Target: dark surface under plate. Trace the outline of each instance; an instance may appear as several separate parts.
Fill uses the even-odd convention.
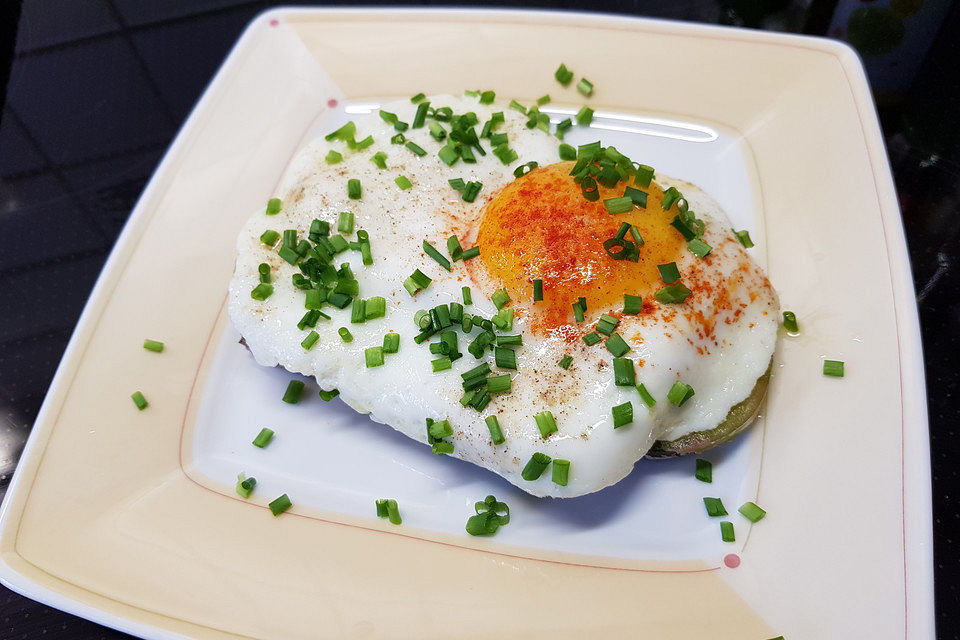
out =
[[[0,0],[0,235],[0,491],[4,492],[63,351],[102,265],[137,198],[190,109],[247,23],[274,2],[230,0],[29,0],[22,3]],[[884,58],[866,56],[893,169],[911,256],[924,341],[932,445],[936,589],[938,638],[960,638],[960,597],[956,580],[960,563],[960,480],[954,460],[958,457],[958,330],[960,326],[960,277],[957,270],[960,193],[960,7],[947,0],[888,4],[918,12],[905,19],[907,39]],[[828,35],[856,40],[862,51],[889,48],[890,29],[868,32],[844,18],[839,28],[836,17],[858,1],[696,0],[672,3],[639,0],[606,2],[595,8],[608,12]],[[122,638],[128,636],[41,605],[0,587],[0,638]],[[572,2],[484,3],[484,7],[515,6],[585,10],[591,6]],[[918,37],[910,30],[935,12]],[[911,50],[906,40],[923,40]],[[611,51],[611,63],[625,62]]]

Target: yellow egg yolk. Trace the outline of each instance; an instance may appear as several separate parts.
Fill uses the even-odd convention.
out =
[[[560,162],[531,172],[507,185],[489,204],[484,213],[478,235],[482,259],[487,271],[505,287],[512,298],[531,311],[534,328],[577,336],[582,332],[573,327],[572,303],[584,296],[589,310],[620,311],[625,294],[648,296],[663,285],[657,265],[676,261],[684,245],[683,237],[670,223],[677,211],[662,211],[663,190],[654,182],[641,189],[649,194],[645,208],[636,207],[624,214],[610,214],[602,203],[605,199],[623,196],[625,183],[621,182],[614,188],[599,187],[600,198],[593,202],[587,200],[570,173],[574,162]],[[623,221],[636,225],[644,240],[638,262],[613,259],[603,247],[603,241],[615,236]],[[533,282],[536,278],[543,280],[543,301],[533,303]]]

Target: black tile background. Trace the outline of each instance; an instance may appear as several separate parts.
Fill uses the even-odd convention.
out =
[[[109,250],[140,192],[184,119],[248,21],[275,2],[259,0],[0,0],[0,267],[0,493],[4,490],[73,328]],[[932,445],[938,624],[939,638],[960,639],[958,577],[960,565],[960,508],[953,497],[960,494],[957,471],[958,385],[960,290],[957,242],[960,226],[960,13],[954,2],[940,0],[952,6],[939,32],[929,34],[932,44],[919,74],[901,94],[877,96],[902,209],[913,265],[925,347]],[[750,23],[750,11],[776,10],[762,20],[763,28],[824,34],[836,0],[687,0],[676,2],[614,0],[595,4],[542,0],[538,2],[489,1],[482,6],[583,9],[724,24]],[[0,638],[122,638],[127,636],[35,603],[0,587]],[[450,5],[438,2],[393,2],[397,5]]]

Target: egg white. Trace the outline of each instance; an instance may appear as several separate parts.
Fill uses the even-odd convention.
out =
[[[461,300],[461,286],[471,286],[474,304],[464,310],[490,318],[497,310],[488,298],[499,286],[476,268],[472,277],[461,261],[448,273],[422,252],[424,238],[446,254],[446,237],[457,232],[464,247],[473,246],[484,207],[512,179],[515,167],[534,160],[542,166],[559,161],[556,137],[525,126],[526,117],[503,104],[481,105],[475,99],[433,95],[433,106],[450,106],[456,114],[475,111],[482,125],[494,111],[504,111],[506,120],[496,131],[506,133],[519,158],[506,167],[490,152],[473,163],[447,167],[436,155],[438,144],[425,128],[405,131],[405,136],[429,152],[423,158],[388,140],[396,132],[375,113],[356,120],[359,139],[372,134],[376,143],[364,151],[351,151],[340,141],[315,140],[293,160],[275,194],[284,202],[279,214],[268,217],[262,209],[251,215],[239,236],[236,270],[230,285],[229,315],[258,363],[312,376],[325,389],[337,388],[347,405],[426,444],[425,418],[448,419],[453,427],[454,457],[481,465],[536,496],[570,497],[597,491],[624,478],[655,442],[717,427],[732,406],[745,399],[767,367],[777,341],[777,298],[758,271],[735,271],[743,252],[722,241],[730,235],[730,224],[715,201],[692,185],[657,175],[663,187],[677,184],[708,228],[704,239],[715,248],[715,268],[729,276],[732,295],[748,302],[734,323],[718,322],[708,350],[696,334],[698,329],[681,313],[669,325],[643,315],[625,316],[617,330],[633,349],[627,356],[645,363],[635,371],[658,403],[648,410],[633,387],[615,387],[611,354],[601,345],[570,344],[532,332],[525,317],[518,317],[510,334],[522,334],[511,393],[496,396],[482,413],[460,406],[462,373],[480,363],[465,348],[474,337],[458,330],[460,357],[449,371],[433,373],[429,348],[415,343],[415,311]],[[323,308],[333,319],[318,321],[319,342],[308,352],[300,344],[306,333],[295,326],[304,313],[304,294],[291,285],[291,275],[299,272],[258,239],[265,229],[297,229],[304,238],[314,218],[335,223],[341,210],[355,213],[355,228],[369,231],[374,262],[364,267],[357,251],[342,252],[334,262],[349,262],[360,285],[360,297],[384,296],[388,304],[385,318],[350,324],[350,309]],[[537,481],[527,482],[519,475],[533,452],[571,461],[568,486],[553,484],[549,469]],[[380,345],[388,330],[401,334],[399,353],[386,355],[383,367],[366,368],[363,349]],[[274,293],[266,301],[253,300],[249,293],[259,282],[257,266],[263,261],[272,266]],[[447,182],[455,177],[484,183],[476,202],[465,204]],[[696,395],[679,409],[666,401],[667,390],[679,379],[695,387]],[[610,407],[630,400],[634,408],[634,423],[614,430]],[[418,267],[434,281],[413,298],[401,284]],[[560,431],[544,441],[533,418],[542,410],[552,411]],[[493,446],[484,417],[496,414],[507,441]],[[416,107],[405,100],[382,107],[411,123]],[[362,199],[347,198],[347,179],[361,179]],[[369,159],[378,151],[387,153],[387,170],[379,170]],[[343,162],[331,165],[323,160],[331,148],[343,153]],[[414,186],[403,192],[393,180],[403,174]],[[557,363],[568,352],[575,359],[569,370],[562,370]],[[344,343],[336,330],[347,326],[355,340]],[[695,257],[685,254],[677,263],[682,272]],[[586,320],[593,323],[605,309],[591,309]],[[491,352],[484,356],[498,374]]]

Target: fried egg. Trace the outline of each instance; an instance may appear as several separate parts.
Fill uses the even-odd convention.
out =
[[[358,150],[352,141],[319,139],[306,147],[290,164],[275,195],[282,201],[278,213],[256,210],[238,236],[236,269],[230,285],[229,315],[258,363],[314,377],[323,389],[337,389],[348,406],[429,446],[440,439],[453,446],[448,456],[480,465],[535,496],[572,497],[596,491],[623,479],[650,450],[678,454],[711,446],[747,426],[762,394],[777,337],[779,306],[772,286],[737,238],[719,205],[694,185],[659,174],[645,187],[646,206],[611,215],[603,201],[624,195],[624,184],[598,188],[598,199],[590,201],[570,175],[574,162],[560,160],[555,136],[527,125],[528,117],[502,104],[481,104],[473,97],[431,96],[432,107],[449,107],[453,114],[476,113],[479,128],[497,111],[505,117],[493,130],[505,135],[516,157],[505,164],[483,139],[486,155],[448,165],[437,153],[444,143],[428,126],[406,129],[401,143],[393,122],[375,113],[356,120],[356,141],[372,136],[372,146]],[[358,229],[368,233],[370,258],[365,265],[361,250],[350,249],[333,256],[333,265],[348,264],[359,289],[358,299],[385,298],[384,316],[353,323],[351,309],[325,304],[315,327],[297,327],[305,313],[305,291],[292,283],[303,270],[278,255],[279,243],[264,243],[263,232],[295,230],[302,241],[316,219],[329,223],[335,236],[341,212],[353,213],[353,231],[341,234],[358,249]],[[463,305],[463,316],[479,316],[469,332],[454,322],[458,356],[449,369],[434,371],[439,332],[418,344],[423,311],[452,303]],[[512,328],[493,333],[514,335],[515,370],[500,368],[492,345],[475,356],[467,348],[483,330],[481,319],[504,318],[493,298],[513,314]],[[700,240],[711,247],[706,257],[697,257],[675,225],[676,206],[663,210],[664,192],[675,187],[704,226]],[[494,375],[510,375],[510,392],[492,394],[479,411],[467,402],[463,374],[486,362]],[[614,260],[604,244],[627,222],[644,239],[635,260]],[[455,234],[464,249],[479,246],[479,256],[451,262],[450,272],[424,252],[424,239],[448,259],[447,240]],[[660,301],[656,292],[668,286],[660,267],[674,262],[690,295],[681,302]],[[613,344],[597,324],[622,339],[633,376],[629,384],[616,384]],[[366,352],[382,346],[387,333],[399,334],[399,349],[382,355],[383,365],[367,367]],[[382,106],[400,122],[414,122],[418,106],[405,101]],[[259,264],[269,264],[272,293],[260,301],[250,294],[261,282]],[[474,202],[466,202],[449,180],[482,183]],[[403,286],[417,269],[432,281],[423,289]],[[625,293],[643,299],[638,314],[623,313]],[[615,428],[613,411],[630,403],[630,421]],[[450,430],[430,436],[427,422],[447,420]],[[504,440],[496,445],[487,420],[494,415]],[[585,299],[583,320],[578,322],[571,305]],[[533,161],[537,167],[516,178],[514,170]],[[537,424],[548,411],[556,430]],[[542,281],[542,300],[534,300],[534,280]],[[386,156],[384,169],[371,160],[377,152]],[[311,330],[319,335],[308,349],[303,342]],[[360,192],[349,193],[349,180],[359,180]],[[464,287],[469,287],[473,304],[464,304]],[[353,336],[348,343],[340,334],[343,327]]]

